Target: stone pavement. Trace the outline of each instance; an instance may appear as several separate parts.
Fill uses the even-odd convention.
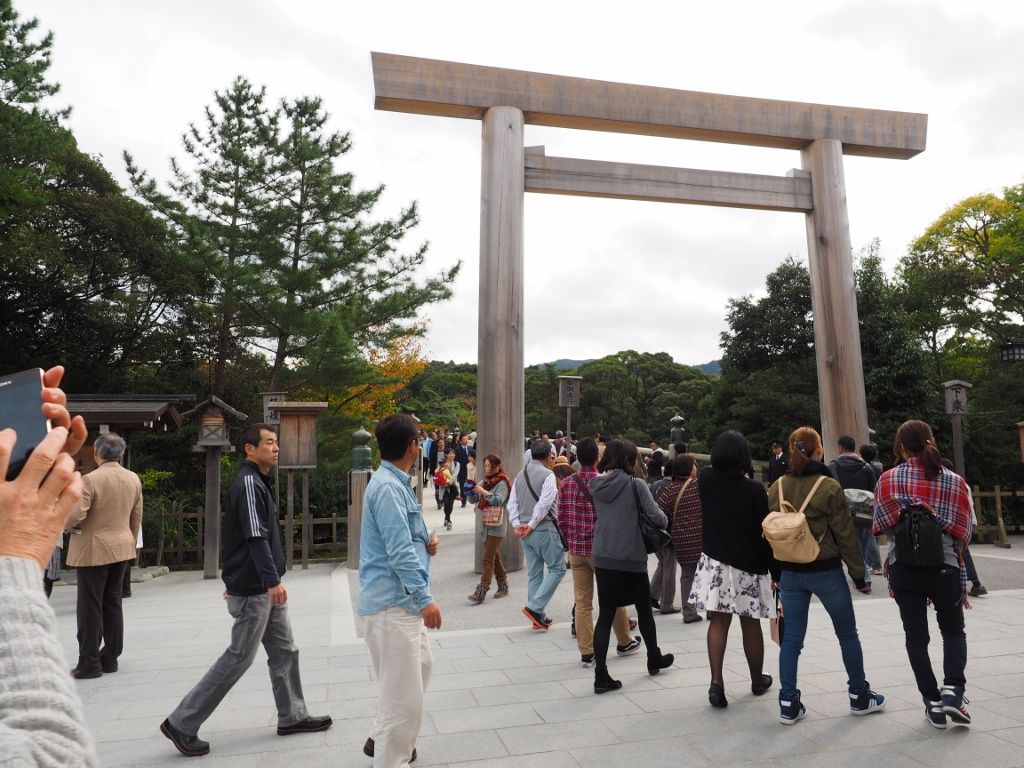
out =
[[[777,724],[776,686],[761,699],[751,695],[736,625],[726,660],[727,710],[712,710],[707,703],[706,623],[683,625],[678,615],[656,617],[661,648],[676,655],[675,665],[655,678],[646,674],[644,653],[609,660],[610,672],[624,683],[622,690],[597,697],[592,692],[593,671],[579,668],[579,652],[564,620],[572,597],[568,578],[559,590],[555,625],[548,633],[533,632],[519,614],[524,588],[522,574],[512,575],[512,597],[471,607],[464,600],[476,579],[467,567],[473,537],[460,532],[458,511],[455,532],[445,532],[434,575],[446,625],[432,636],[436,668],[426,700],[417,766],[538,768],[624,766],[637,759],[648,768],[663,766],[901,766],[983,764],[988,768],[1024,766],[1024,588],[994,591],[967,613],[969,651],[968,690],[974,726],[939,733],[927,725],[907,661],[896,606],[884,596],[855,597],[869,680],[890,699],[886,712],[862,718],[849,717],[839,649],[824,611],[814,602],[799,677],[809,717],[791,728]],[[193,763],[226,768],[370,767],[360,748],[372,725],[377,687],[352,607],[357,575],[341,566],[321,565],[287,575],[290,611],[301,660],[306,697],[313,714],[333,714],[336,725],[325,733],[280,737],[275,734],[275,710],[262,654],[200,732],[213,745],[211,754]],[[230,625],[218,581],[204,581],[197,572],[183,572],[138,585],[126,605],[126,647],[118,673],[78,683],[103,766],[178,766],[187,762],[158,731],[159,723],[227,645]],[[68,659],[75,659],[74,587],[58,587],[53,598]],[[989,552],[1009,565],[1022,566],[1020,549],[998,550],[979,548],[979,568]],[[777,648],[767,640],[765,670],[777,678]]]

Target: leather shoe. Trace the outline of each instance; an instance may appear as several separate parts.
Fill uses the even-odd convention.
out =
[[[703,621],[703,617],[699,615],[691,618],[684,618],[683,621],[686,624],[694,623],[698,622]]]
[[[171,724],[167,718],[160,725],[161,732],[171,741],[181,754],[189,757],[200,756],[208,754],[210,750],[209,743],[194,736],[187,735],[176,728]]]
[[[104,671],[100,670],[90,671],[82,670],[79,666],[71,670],[70,674],[75,679],[93,679],[101,677]]]
[[[363,749],[365,755],[372,758],[375,752],[375,744],[374,740],[371,736],[365,743]],[[412,763],[417,759],[417,752],[414,746],[409,762]]]
[[[660,613],[663,615],[667,615],[680,613],[682,609],[674,606],[669,607],[660,609]]]
[[[300,733],[306,733],[324,731],[331,727],[333,721],[331,716],[307,716],[306,718],[290,725],[277,727],[277,734],[282,736]]]

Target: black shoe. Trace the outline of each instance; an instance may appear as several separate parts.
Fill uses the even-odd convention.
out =
[[[658,609],[659,611],[661,607],[659,599],[651,598],[651,605],[653,609]]]
[[[375,744],[374,740],[371,736],[365,743],[363,749],[364,754],[369,757],[374,757],[375,749]],[[410,763],[414,762],[417,758],[417,752],[414,746],[412,754],[409,760]]]
[[[606,668],[602,669],[596,670],[595,675],[594,691],[597,695],[620,689],[622,685],[621,681],[611,678]]]
[[[980,583],[975,583],[969,591],[969,595],[973,597],[978,597],[983,596],[988,594],[988,590]]]
[[[724,688],[723,684],[711,682],[708,693],[709,703],[716,708],[725,708],[729,705],[724,692]]]
[[[682,609],[672,606],[660,609],[660,613],[663,615],[669,615],[673,614],[680,613]]]
[[[703,617],[699,615],[691,618],[684,618],[683,620],[684,624],[688,624],[703,621]]]
[[[657,675],[663,669],[670,667],[674,661],[674,654],[661,654],[658,656],[649,656],[647,662],[647,668],[650,675]]]
[[[758,696],[762,695],[770,689],[774,680],[770,675],[762,674],[759,679],[751,682],[751,690],[754,696]]]
[[[277,734],[282,736],[300,733],[306,733],[324,731],[331,727],[333,721],[331,716],[307,716],[306,718],[290,725],[277,727]]]
[[[110,674],[118,672],[118,664],[116,661],[111,663],[105,663],[101,661],[101,669],[104,674]]]
[[[69,672],[74,679],[93,679],[101,677],[104,672],[100,669],[92,671],[83,670],[79,667],[76,667]]]
[[[200,756],[208,754],[210,750],[209,743],[198,738],[198,736],[191,736],[183,733],[173,726],[167,718],[160,724],[160,731],[171,741],[181,754],[190,757]]]

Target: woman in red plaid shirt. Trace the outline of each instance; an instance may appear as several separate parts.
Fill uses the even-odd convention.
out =
[[[934,728],[945,729],[948,719],[957,725],[970,725],[971,718],[965,707],[967,700],[964,696],[967,650],[963,610],[966,604],[966,575],[963,568],[962,554],[970,539],[972,529],[970,495],[966,482],[958,475],[944,468],[930,426],[924,422],[911,419],[900,426],[894,444],[895,458],[902,463],[882,475],[876,488],[873,531],[876,535],[884,533],[890,538],[903,510],[914,505],[922,505],[931,510],[942,531],[944,562],[941,566],[919,567],[899,562],[892,546],[884,565],[891,592],[899,607],[906,638],[907,651],[919,690],[924,698],[926,719]],[[943,641],[943,684],[940,692],[930,661],[927,605],[932,602]]]

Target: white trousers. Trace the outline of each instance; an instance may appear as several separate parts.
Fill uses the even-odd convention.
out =
[[[393,607],[367,617],[365,638],[380,688],[377,713],[372,735],[375,742],[374,768],[407,768],[421,727],[424,692],[430,680],[433,659],[427,634],[421,616],[411,614],[400,608]]]

